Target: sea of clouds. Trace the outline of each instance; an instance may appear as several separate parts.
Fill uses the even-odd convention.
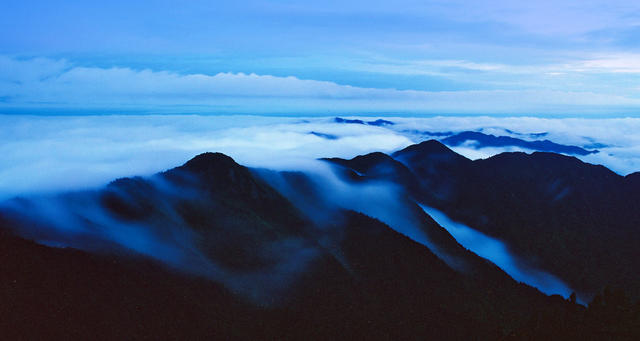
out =
[[[81,189],[101,186],[116,178],[135,175],[148,175],[180,165],[199,153],[213,151],[225,153],[242,165],[280,170],[295,170],[313,167],[313,160],[323,157],[339,157],[348,158],[374,151],[390,153],[414,143],[434,137],[430,133],[478,130],[489,134],[510,136],[530,140],[537,139],[526,134],[547,133],[543,138],[558,143],[598,149],[599,153],[577,157],[586,162],[605,165],[622,176],[640,170],[640,118],[598,119],[565,118],[561,119],[518,117],[511,118],[489,117],[430,117],[426,118],[384,117],[395,124],[381,126],[353,123],[337,123],[333,117],[309,117],[158,115],[34,116],[24,115],[0,115],[0,199],[18,195],[72,189]],[[485,158],[504,151],[530,151],[515,147],[485,148],[469,143],[452,149],[472,159]],[[365,122],[372,121],[378,118],[357,117]]]
[[[428,247],[448,264],[457,269],[458,260],[443,252],[431,242],[412,213],[402,203],[405,198],[400,190],[386,183],[350,184],[340,179],[326,163],[316,159],[326,157],[349,158],[375,151],[390,153],[430,138],[439,138],[468,130],[529,140],[545,138],[558,143],[599,150],[598,153],[578,157],[586,162],[602,164],[623,175],[640,170],[640,118],[620,119],[566,119],[475,117],[384,117],[351,117],[352,121],[326,117],[307,117],[159,115],[32,116],[26,115],[0,115],[0,203],[24,215],[45,221],[45,229],[20,232],[50,246],[72,246],[92,250],[86,242],[89,237],[97,244],[117,245],[154,258],[179,269],[204,274],[223,283],[249,298],[260,301],[282,292],[317,251],[300,246],[287,251],[299,253],[296,257],[301,263],[280,262],[273,272],[230,275],[202,257],[193,243],[191,235],[179,228],[180,223],[172,223],[169,237],[158,235],[154,230],[118,221],[106,213],[89,191],[59,196],[57,192],[97,188],[117,178],[138,175],[146,176],[181,165],[199,153],[213,151],[225,153],[241,164],[255,168],[259,174],[271,174],[268,180],[322,226],[322,216],[338,208],[353,209],[381,220],[397,231]],[[538,269],[519,266],[515,256],[509,253],[506,246],[467,227],[450,221],[444,215],[429,211],[464,246],[494,262],[514,278],[534,286],[546,293],[568,296],[571,291],[562,281]],[[281,188],[275,180],[279,175],[269,170],[292,170],[306,172],[319,190],[321,207],[304,207],[307,194],[295,194],[295,189]],[[484,158],[506,151],[533,152],[516,147],[486,147],[470,142],[451,148],[472,159]],[[3,201],[16,196],[25,196],[27,200]]]

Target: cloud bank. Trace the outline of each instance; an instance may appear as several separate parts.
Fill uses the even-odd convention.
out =
[[[337,120],[333,117],[307,117],[160,115],[48,116],[0,115],[0,155],[0,201],[14,196],[39,197],[29,211],[61,219],[60,228],[82,225],[74,224],[82,215],[63,213],[76,206],[59,205],[59,198],[54,193],[59,191],[97,188],[121,176],[148,175],[180,165],[199,153],[210,151],[219,151],[231,156],[239,163],[250,167],[307,172],[326,193],[325,201],[337,206],[357,210],[377,218],[416,241],[429,247],[447,262],[455,265],[456,261],[433,246],[408,212],[402,214],[401,193],[386,184],[349,185],[338,179],[318,157],[351,157],[375,151],[390,153],[422,140],[467,130],[532,139],[542,136],[558,143],[580,146],[597,145],[600,153],[580,156],[584,161],[606,165],[621,174],[640,170],[640,119],[547,119],[524,117],[499,118],[493,117],[435,117],[429,118],[385,117],[391,124],[378,125],[354,123],[350,120]],[[158,254],[170,257],[159,259],[170,264],[182,264],[180,260],[199,255],[183,252],[189,248],[133,227],[127,227],[127,233],[135,233],[135,239],[120,239],[120,234],[97,236],[103,239],[154,257]],[[499,258],[495,261],[515,278],[534,284],[545,292],[566,294],[570,291],[559,282],[543,273],[515,268],[509,257],[502,265]],[[481,148],[471,145],[462,145],[453,149],[471,158],[487,157],[513,148]],[[92,213],[91,220],[106,226],[114,225],[94,207],[83,207],[80,211]],[[254,292],[255,277],[248,276],[226,285],[241,286],[248,292]],[[44,243],[62,243],[58,237],[46,235],[38,239]],[[364,122],[376,122],[377,117],[357,117]],[[68,205],[77,205],[80,201],[71,200]],[[73,233],[84,235],[86,231],[80,230]],[[499,256],[502,249],[493,249]],[[363,196],[372,200],[362,201]]]
[[[356,87],[328,81],[308,80],[290,76],[286,77],[240,73],[191,74],[120,67],[105,68],[77,66],[67,61],[46,58],[22,59],[0,56],[0,111],[38,112],[52,110],[80,110],[86,114],[94,110],[106,110],[112,112],[138,111],[161,113],[250,113],[254,114],[283,113],[297,113],[318,114],[333,112],[387,113],[391,112],[456,113],[581,113],[600,112],[606,107],[615,112],[624,112],[640,107],[640,98],[605,93],[564,91],[545,89],[499,90],[427,91]]]
[[[486,117],[438,117],[426,118],[384,117],[395,124],[382,126],[338,123],[331,117],[312,117],[308,118],[251,116],[144,115],[136,116],[28,116],[0,115],[0,155],[0,197],[4,198],[25,193],[44,192],[100,186],[118,177],[150,174],[180,165],[199,153],[210,151],[218,151],[230,155],[238,162],[248,166],[284,170],[296,170],[308,167],[310,161],[324,157],[337,157],[348,158],[375,151],[390,153],[423,140],[440,137],[425,134],[437,132],[477,130],[496,135],[504,135],[533,140],[528,134],[547,133],[544,138],[559,143],[591,149],[593,145],[601,152],[578,157],[586,162],[602,164],[623,175],[640,170],[640,119],[548,119],[521,117],[506,118]],[[471,145],[461,145],[454,150],[472,159],[483,158],[505,151],[523,150],[514,147],[500,148],[476,148]],[[376,117],[359,119],[374,121]]]

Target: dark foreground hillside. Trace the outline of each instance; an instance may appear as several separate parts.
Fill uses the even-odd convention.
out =
[[[608,290],[587,309],[557,296],[547,297],[535,289],[514,281],[492,264],[461,248],[446,232],[425,215],[423,225],[438,238],[447,251],[466,261],[471,271],[455,271],[429,249],[400,234],[379,221],[353,211],[326,210],[328,224],[320,225],[252,172],[222,154],[204,154],[177,168],[149,178],[121,179],[98,191],[65,194],[48,198],[21,198],[3,206],[0,216],[0,326],[3,337],[10,339],[417,339],[634,339],[638,330],[638,305],[632,306],[620,291]],[[305,175],[288,174],[284,177],[304,184]],[[304,191],[313,205],[316,194],[312,186]],[[33,239],[56,247],[43,246],[27,239]]]

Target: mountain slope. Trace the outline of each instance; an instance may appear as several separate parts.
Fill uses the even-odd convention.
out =
[[[622,177],[601,166],[586,164],[575,158],[551,153],[505,153],[483,160],[471,161],[457,154],[437,141],[429,140],[396,152],[391,156],[409,170],[411,177],[403,169],[403,176],[372,174],[372,178],[388,180],[400,184],[419,201],[443,211],[450,217],[506,242],[511,249],[535,266],[547,270],[566,281],[583,294],[586,300],[593,294],[601,291],[607,285],[622,287],[635,298],[640,297],[640,265],[636,246],[640,241],[640,197],[635,174]],[[375,169],[377,164],[387,168],[390,161],[379,157],[362,157],[334,162],[351,168],[366,176],[367,169]]]
[[[428,248],[400,234],[383,223],[362,214],[320,203],[318,189],[304,173],[283,173],[284,182],[292,185],[307,201],[305,210],[291,199],[298,198],[255,175],[260,172],[243,167],[221,154],[203,154],[176,168],[148,178],[121,178],[102,189],[47,197],[14,199],[0,208],[0,284],[4,290],[0,304],[3,316],[2,333],[17,338],[36,338],[43,335],[60,338],[103,338],[330,339],[494,339],[504,337],[539,337],[549,333],[563,339],[593,334],[586,310],[557,296],[549,297],[532,288],[514,281],[493,265],[461,248],[451,237],[410,200],[401,203],[421,221],[422,229],[448,254],[462,259],[468,267],[465,271],[455,270]],[[325,219],[314,219],[306,210],[316,208]],[[17,234],[51,245],[72,247],[49,247],[31,242]],[[394,164],[387,156],[373,155],[377,159]],[[606,295],[601,311],[608,311]]]

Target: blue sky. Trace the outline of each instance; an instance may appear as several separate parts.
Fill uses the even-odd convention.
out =
[[[499,1],[325,1],[311,4],[307,1],[135,1],[4,1],[0,6],[0,110],[4,112],[125,112],[310,114],[359,113],[391,114],[414,113],[456,113],[463,114],[615,116],[640,115],[640,3],[632,1],[539,1],[531,2]]]

